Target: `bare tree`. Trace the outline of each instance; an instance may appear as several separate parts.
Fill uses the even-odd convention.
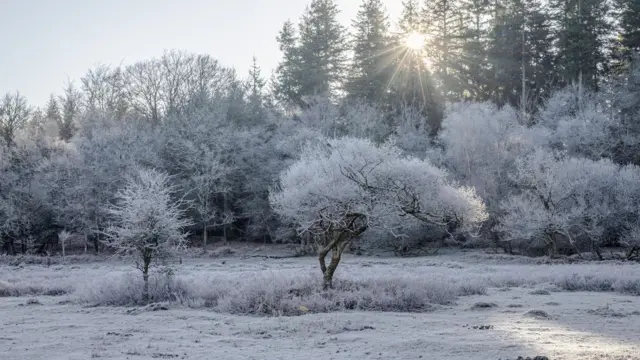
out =
[[[140,62],[126,68],[127,87],[128,97],[132,103],[132,107],[140,114],[145,117],[151,122],[155,124],[159,123],[164,113],[164,104],[162,96],[163,78],[162,62],[156,59]]]
[[[16,131],[24,126],[29,118],[31,111],[28,106],[26,99],[17,91],[14,93],[7,93],[0,103],[0,134],[8,147],[13,145],[15,138]]]
[[[127,98],[124,75],[120,67],[112,68],[105,65],[100,65],[95,68],[89,70],[81,80],[81,88],[85,95],[87,111],[98,112],[105,114],[111,114],[119,118],[123,116],[127,108]]]

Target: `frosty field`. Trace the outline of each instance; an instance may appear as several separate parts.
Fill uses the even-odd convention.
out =
[[[315,258],[292,258],[282,259],[234,256],[219,258],[192,258],[175,265],[174,280],[168,286],[158,274],[155,290],[160,301],[148,306],[132,304],[138,295],[139,275],[130,265],[113,260],[81,263],[68,260],[66,264],[5,264],[0,267],[0,359],[209,359],[375,359],[513,359],[546,355],[550,359],[640,359],[640,264],[616,262],[587,262],[575,264],[547,264],[529,259],[491,255],[480,252],[454,252],[437,256],[405,259],[346,255],[336,274],[337,286],[327,295],[315,289],[320,276]],[[164,290],[172,295],[161,298]]]

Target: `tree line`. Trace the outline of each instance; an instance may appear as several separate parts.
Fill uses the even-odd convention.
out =
[[[106,245],[129,251],[139,245],[121,242],[129,236],[154,249],[160,239],[181,239],[184,231],[192,233],[191,243],[205,245],[212,239],[315,243],[320,254],[337,256],[357,238],[362,245],[405,253],[444,242],[489,245],[531,254],[590,253],[602,258],[602,246],[625,246],[631,258],[640,248],[640,66],[633,52],[638,50],[638,4],[632,1],[608,3],[591,0],[557,3],[468,1],[421,3],[406,0],[397,28],[392,30],[381,0],[363,0],[350,37],[337,19],[339,10],[332,0],[313,0],[297,25],[287,21],[277,37],[284,57],[271,78],[263,77],[256,58],[246,78],[207,55],[175,50],[126,66],[93,68],[40,109],[31,107],[19,92],[6,94],[0,103],[0,241],[4,253],[52,253],[71,243],[99,252]],[[406,37],[416,33],[425,47],[408,46]],[[174,216],[169,220],[156,212],[168,208]]]

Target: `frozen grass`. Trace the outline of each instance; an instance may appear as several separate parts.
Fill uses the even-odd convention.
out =
[[[218,312],[242,315],[301,315],[307,313],[322,313],[345,310],[389,311],[394,312],[422,312],[431,310],[434,304],[450,304],[460,295],[484,294],[485,288],[481,286],[458,286],[440,282],[427,281],[423,279],[383,278],[379,279],[367,278],[357,278],[348,276],[336,281],[334,289],[324,292],[319,277],[312,275],[292,275],[286,272],[271,271],[266,273],[246,274],[231,276],[227,278],[180,276],[174,278],[158,275],[152,277],[150,283],[150,300],[156,302],[174,302],[191,307],[202,308],[210,308]],[[141,304],[142,298],[142,281],[138,274],[131,273],[101,279],[97,281],[79,286],[75,294],[77,301],[90,304],[123,306]]]
[[[74,291],[74,287],[66,283],[55,284],[47,283],[42,284],[32,283],[14,283],[0,280],[0,297],[13,297],[32,296],[39,295],[56,296],[68,294]]]
[[[624,263],[546,264],[497,264],[492,260],[485,262],[476,256],[451,256],[405,259],[389,258],[347,258],[337,271],[335,289],[326,292],[321,290],[320,276],[314,259],[305,258],[289,259],[252,259],[228,258],[224,260],[186,259],[172,278],[158,273],[151,277],[150,296],[152,302],[166,302],[193,308],[207,308],[221,313],[261,315],[295,315],[351,310],[398,312],[423,312],[432,310],[434,305],[451,304],[461,296],[485,294],[488,288],[535,287],[546,285],[561,291],[593,291],[640,295],[640,264]],[[74,301],[85,304],[102,306],[127,306],[140,305],[142,298],[142,279],[139,272],[132,271],[130,265],[112,262],[104,263],[47,266],[35,265],[13,267],[1,266],[0,296],[29,296],[71,294]]]

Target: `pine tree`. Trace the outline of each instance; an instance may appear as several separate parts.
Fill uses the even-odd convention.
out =
[[[382,0],[363,0],[353,25],[355,29],[353,44],[353,61],[345,88],[351,98],[363,98],[369,101],[380,101],[385,95],[390,74],[393,51],[391,47],[388,19],[383,5]]]
[[[265,81],[261,75],[261,70],[258,64],[257,59],[254,55],[252,65],[249,71],[249,75],[248,86],[249,90],[248,101],[248,115],[253,123],[259,122],[264,120],[264,106],[263,102]]]
[[[424,23],[421,12],[422,12],[419,1],[417,0],[402,0],[402,11],[400,19],[398,23],[399,33],[403,35],[406,35],[412,32],[422,32]]]
[[[76,127],[74,123],[80,111],[81,94],[75,87],[73,83],[69,83],[64,90],[64,94],[60,99],[62,106],[62,115],[58,124],[59,136],[63,141],[69,141],[75,133]]]
[[[548,93],[549,88],[554,85],[553,66],[551,51],[552,47],[552,40],[549,17],[538,0],[513,0],[503,5],[498,4],[494,12],[495,16],[490,36],[488,55],[489,59],[489,71],[487,92],[490,99],[501,106],[507,104],[521,108],[524,114],[527,110],[531,110],[531,105],[539,103]]]
[[[429,47],[430,55],[433,65],[435,78],[448,99],[457,99],[461,97],[463,90],[463,81],[460,74],[461,51],[463,47],[463,37],[466,30],[464,26],[465,22],[464,14],[461,10],[462,4],[457,0],[428,0],[425,4],[425,28],[429,36]]]
[[[423,33],[425,24],[421,21],[421,10],[417,0],[403,1],[403,10],[399,22],[399,31],[394,38],[395,58],[393,65],[393,74],[389,82],[389,106],[392,110],[399,111],[404,107],[409,106],[418,110],[424,114],[432,134],[436,133],[439,129],[443,114],[443,98],[435,83],[427,65],[427,53],[422,50],[411,49],[405,45],[406,37],[414,32]]]
[[[54,122],[59,123],[61,120],[60,110],[58,104],[54,95],[52,94],[46,106],[46,119]]]
[[[283,55],[283,59],[278,65],[275,72],[273,82],[273,92],[276,100],[286,107],[301,104],[300,95],[301,67],[298,48],[298,40],[294,24],[290,21],[284,22],[284,24],[277,37],[280,50]]]
[[[620,29],[617,41],[616,42],[616,51],[617,55],[623,62],[627,64],[631,62],[636,54],[640,53],[640,0],[617,0],[614,2],[615,6],[615,10],[619,18],[620,24]]]
[[[459,65],[460,76],[462,80],[460,84],[462,90],[461,97],[481,101],[486,100],[487,72],[486,64],[487,60],[487,52],[489,29],[488,19],[490,14],[490,5],[489,0],[462,0],[460,3],[460,8],[463,14],[464,24],[460,38],[462,44]]]
[[[338,20],[339,10],[334,0],[313,0],[307,8],[299,26],[299,43],[298,52],[300,63],[300,84],[299,95],[304,96],[312,96],[316,95],[329,96],[335,95],[335,91],[339,88],[343,80],[347,66],[347,44],[346,29]]]
[[[581,90],[585,87],[597,90],[600,77],[607,72],[607,60],[605,53],[606,38],[611,28],[608,18],[610,8],[607,0],[554,0],[550,3],[554,13],[557,30],[557,41],[558,55],[556,60],[560,75],[564,84],[576,83]]]

